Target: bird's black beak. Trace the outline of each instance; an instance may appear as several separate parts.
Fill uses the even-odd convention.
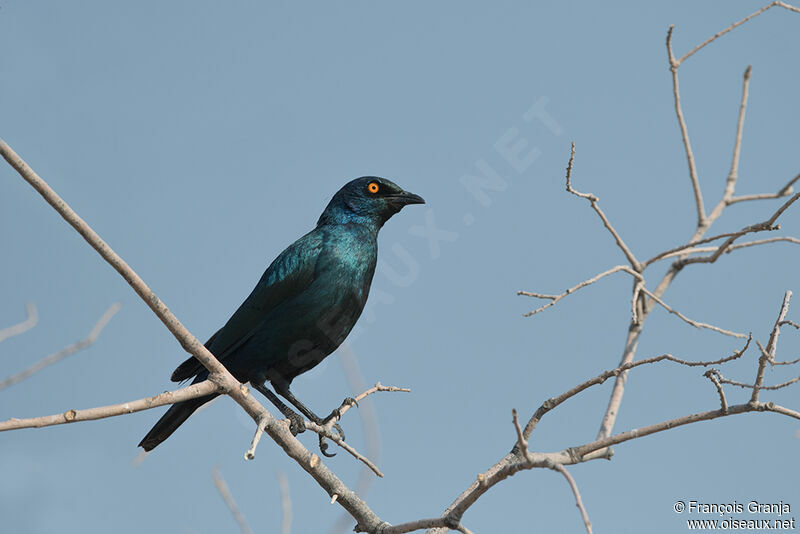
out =
[[[401,193],[396,194],[389,197],[392,203],[396,205],[399,208],[411,204],[423,204],[425,203],[424,199],[420,196],[406,191],[402,191]]]

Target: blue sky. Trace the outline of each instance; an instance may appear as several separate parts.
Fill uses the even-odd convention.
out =
[[[349,341],[364,382],[411,387],[412,394],[376,394],[371,403],[379,422],[381,480],[374,480],[364,498],[383,519],[395,523],[439,514],[472,480],[513,446],[512,407],[528,417],[542,401],[618,363],[630,315],[630,279],[619,273],[529,319],[521,316],[539,303],[516,295],[517,289],[555,293],[625,260],[586,203],[564,192],[564,171],[572,139],[577,145],[573,186],[599,196],[604,210],[640,259],[684,242],[694,229],[694,206],[673,105],[664,40],[668,25],[675,24],[674,46],[678,55],[763,5],[758,2],[595,3],[351,2],[345,5],[241,2],[11,2],[0,5],[0,135],[128,261],[197,337],[206,338],[228,318],[278,252],[312,227],[331,195],[352,177],[384,175],[428,201],[406,209],[387,224],[380,236],[381,260],[367,311]],[[254,462],[243,461],[254,426],[232,401],[223,398],[198,414],[138,466],[135,446],[163,409],[108,420],[0,434],[0,516],[9,532],[234,532],[235,524],[211,482],[211,469],[218,465],[255,532],[278,532],[281,511],[277,472],[286,472],[294,505],[294,532],[328,532],[343,512],[270,441],[262,442]],[[94,346],[0,393],[0,419],[41,415],[135,399],[171,388],[168,375],[185,356],[177,343],[123,281],[5,164],[0,167],[0,327],[20,321],[27,301],[37,302],[41,320],[34,330],[0,345],[0,376],[9,375],[83,336],[112,302],[124,305]],[[613,460],[571,467],[597,532],[679,532],[686,526],[672,508],[675,500],[788,502],[799,510],[797,422],[768,413],[715,420],[620,445]],[[719,199],[729,167],[743,70],[753,64],[738,193],[774,192],[797,173],[799,14],[773,9],[696,54],[680,68],[683,102],[707,206]],[[797,291],[797,246],[781,244],[741,251],[683,271],[664,299],[690,317],[766,339],[786,289]],[[488,493],[463,518],[474,532],[582,531],[568,486],[557,474],[539,470],[516,475]],[[632,374],[615,429],[624,430],[718,406],[717,394],[700,371],[665,364]],[[671,353],[687,359],[717,359],[740,347],[740,341],[692,328],[659,309],[647,321],[638,356]],[[572,400],[543,419],[530,444],[534,450],[551,451],[593,440],[610,392],[609,382]],[[293,391],[320,414],[352,394],[338,354],[294,382]],[[714,227],[727,232],[767,218],[779,204],[767,201],[732,206]],[[326,464],[354,486],[362,467],[342,452]],[[476,193],[463,183],[487,167],[499,174],[498,187]],[[354,410],[343,420],[349,442],[364,449],[361,421]],[[511,164],[502,154],[502,146],[523,139],[531,159]],[[755,374],[755,351],[725,373],[749,382]],[[792,360],[800,347],[796,333],[786,331],[778,354]],[[781,218],[781,235],[800,235],[796,206]],[[770,400],[798,408],[797,388],[765,395]],[[775,368],[768,381],[791,379],[791,370]],[[743,402],[748,394],[728,388],[730,402]],[[315,449],[315,436],[305,434],[301,441]],[[657,281],[658,268],[647,277],[651,290]]]

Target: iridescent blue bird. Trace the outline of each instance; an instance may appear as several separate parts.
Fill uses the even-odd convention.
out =
[[[377,235],[384,223],[406,205],[425,203],[421,196],[405,191],[387,178],[363,177],[349,182],[334,195],[319,219],[315,228],[288,247],[271,263],[251,293],[224,326],[204,344],[241,383],[248,382],[265,395],[291,422],[290,428],[294,434],[305,430],[303,419],[289,408],[266,386],[266,381],[304,415],[319,425],[324,422],[295,397],[289,389],[293,379],[317,365],[343,342],[357,321],[366,303],[377,262]],[[173,404],[138,445],[148,452],[166,439],[197,409],[217,396],[213,394]],[[209,372],[192,356],[173,372],[171,380],[176,382],[194,378],[192,384],[207,380]]]

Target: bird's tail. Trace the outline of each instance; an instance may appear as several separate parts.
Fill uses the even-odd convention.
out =
[[[157,422],[142,440],[139,444],[145,451],[149,451],[153,449],[168,438],[189,416],[201,406],[218,396],[218,393],[212,394],[176,403],[172,405],[169,409]]]

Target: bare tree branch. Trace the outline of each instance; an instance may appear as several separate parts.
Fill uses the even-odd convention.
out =
[[[671,42],[674,25],[671,25],[667,34],[666,43],[672,79],[674,104],[684,146],[689,169],[690,178],[695,200],[697,215],[697,227],[699,228],[707,225],[702,193],[699,182],[695,161],[690,142],[688,130],[681,106],[678,73],[678,68],[681,62],[675,59],[672,48]]]
[[[529,438],[538,423],[544,415],[570,398],[595,385],[604,383],[608,378],[616,377],[633,368],[660,362],[665,360],[689,367],[720,365],[740,358],[749,347],[752,337],[749,336],[744,346],[730,356],[711,361],[693,361],[676,358],[670,354],[661,355],[627,363],[606,371],[570,389],[557,397],[553,397],[544,402],[535,412],[526,425],[523,431],[523,436],[525,440]]]
[[[762,349],[762,354],[759,360],[759,365],[750,401],[752,403],[758,402],[759,398],[759,392],[762,388],[766,364],[774,361],[778,338],[780,334],[780,325],[785,319],[788,312],[789,305],[792,295],[792,291],[787,291],[784,296],[778,318],[775,323],[768,342],[766,350]]]
[[[330,428],[324,427],[310,421],[306,421],[305,425],[307,429],[312,431],[331,440],[356,459],[360,461],[376,474],[379,477],[383,478],[385,476],[374,463],[360,453],[353,447],[344,441],[341,436],[331,431]]]
[[[736,250],[756,246],[778,242],[787,242],[795,244],[800,244],[800,239],[788,236],[781,236],[742,243],[732,244],[723,253],[728,254]],[[664,259],[680,255],[689,254],[715,252],[719,247],[693,247],[691,245],[680,247],[680,251],[661,256],[659,259]]]
[[[121,307],[120,303],[114,303],[107,309],[92,329],[86,338],[68,346],[63,349],[44,358],[22,371],[5,379],[0,382],[0,391],[22,381],[45,368],[71,355],[92,345],[104,328]]]
[[[566,290],[558,295],[543,294],[519,290],[516,295],[552,300],[550,302],[530,312],[523,314],[523,317],[529,317],[538,313],[552,306],[565,297],[587,286],[592,284],[605,277],[620,271],[624,271],[639,280],[643,280],[642,275],[625,265],[618,265],[580,283]]]
[[[571,175],[575,153],[575,145],[572,141],[570,157],[566,171],[566,187],[567,191],[574,195],[588,200],[591,206],[601,219],[604,225],[612,235],[616,243],[628,260],[632,268],[638,271],[640,270],[640,264],[629,248],[624,242],[619,234],[610,222],[599,206],[599,198],[593,194],[581,193],[571,187]]]
[[[679,64],[687,59],[703,48],[723,35],[729,32],[771,8],[776,6],[781,7],[794,12],[800,13],[800,9],[794,6],[785,3],[781,1],[773,1],[760,9],[741,20],[732,24],[714,35],[682,56],[677,62]]]
[[[692,320],[669,306],[658,297],[642,286],[641,291],[646,294],[670,313],[677,316],[687,323],[699,329],[701,328],[710,330],[733,337],[740,338],[746,338],[747,335],[730,331],[708,324]]]
[[[797,193],[788,200],[767,220],[747,227],[733,234],[715,249],[713,253],[706,256],[694,257],[676,260],[683,265],[695,263],[712,263],[716,261],[723,252],[730,248],[736,239],[746,234],[756,232],[774,230],[780,228],[774,224],[781,214],[793,204],[800,197],[800,193]]]
[[[718,371],[714,369],[710,369],[704,373],[704,376],[708,378],[714,385],[718,393],[720,400],[721,406],[721,410],[727,413],[728,408],[727,401],[725,396],[724,391],[719,379],[720,377]]]
[[[38,315],[36,306],[34,302],[28,302],[26,305],[26,312],[27,316],[25,320],[21,322],[6,328],[0,330],[0,343],[10,338],[21,334],[33,328],[38,323]]]
[[[739,24],[747,21],[752,16],[711,38],[677,61],[672,51],[671,40],[674,27],[670,27],[667,37],[667,50],[673,82],[673,92],[676,112],[686,153],[696,203],[698,218],[697,228],[688,242],[689,246],[683,246],[678,248],[689,248],[703,241],[703,236],[711,225],[721,214],[732,198],[723,195],[719,203],[708,217],[705,214],[700,187],[685,120],[681,109],[677,70],[681,63],[701,48]],[[733,242],[746,233],[773,228],[772,223],[766,226],[762,223],[729,236],[727,241],[702,259],[688,258],[689,254],[686,249],[672,265],[657,285],[653,293],[659,297],[663,295],[680,271],[689,263],[714,262],[722,252],[734,249]],[[598,437],[606,437],[611,434],[623,397],[628,374],[624,372],[617,377],[604,415],[598,433]],[[649,314],[650,308],[646,306],[640,312],[635,314],[629,328],[620,365],[631,362],[634,358],[645,319]],[[741,134],[738,126],[732,168],[726,184],[726,192],[732,195],[738,174],[738,157]],[[746,70],[742,97],[737,124],[743,124],[744,112],[746,106],[750,71]],[[673,250],[665,252],[650,260],[644,267],[662,257],[671,256],[678,251]],[[779,193],[788,195],[795,180],[791,180]],[[773,3],[797,12],[797,8],[781,3]],[[777,216],[793,202],[794,197],[776,213]]]
[[[235,501],[219,469],[216,467],[212,469],[212,476],[214,484],[233,516],[243,534],[255,534],[249,526],[244,516]]]
[[[221,391],[220,386],[211,379],[176,390],[162,393],[154,396],[118,404],[79,410],[71,409],[59,414],[24,419],[12,418],[0,423],[0,432],[25,428],[38,428],[68,423],[101,419],[145,410],[194,398]]]
[[[561,464],[554,464],[552,468],[562,474],[566,479],[574,495],[576,501],[576,505],[579,510],[587,532],[587,534],[592,534],[592,526],[585,508],[577,485],[574,479],[565,467]]]

